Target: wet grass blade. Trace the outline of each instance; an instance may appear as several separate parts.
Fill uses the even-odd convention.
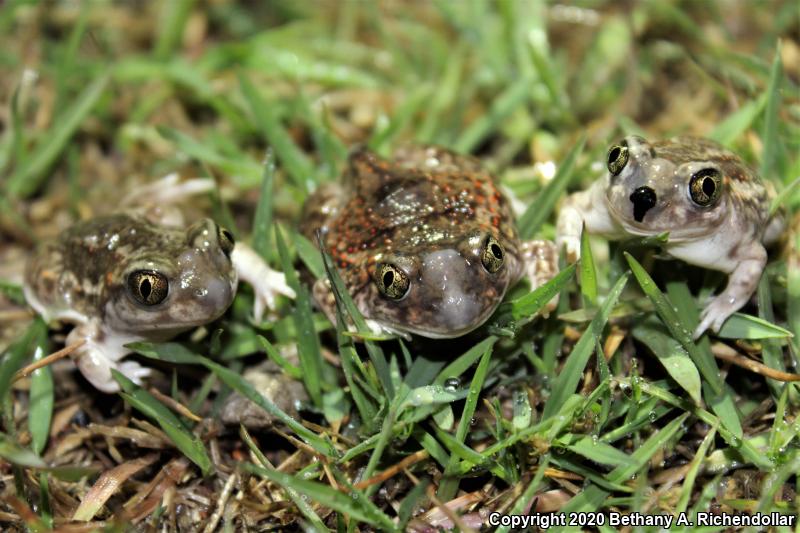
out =
[[[701,390],[701,382],[699,373],[691,358],[679,342],[659,329],[657,324],[642,323],[634,327],[633,336],[648,347],[661,363],[667,372],[679,386],[685,390],[696,404],[700,405],[702,401]]]
[[[202,441],[188,429],[172,411],[143,389],[135,384],[116,370],[112,370],[112,375],[124,392],[118,394],[133,407],[140,411],[157,423],[177,448],[188,458],[199,467],[204,476],[211,472],[212,463]]]
[[[569,185],[577,159],[582,153],[587,137],[583,135],[568,153],[558,168],[554,177],[546,187],[528,207],[520,219],[518,225],[522,239],[529,239],[536,235],[544,221],[548,219],[558,200]]]
[[[617,467],[629,463],[630,459],[629,455],[608,444],[600,441],[596,441],[593,436],[581,436],[570,444],[566,445],[567,449],[597,463]]]
[[[611,310],[616,303],[630,276],[626,273],[617,280],[597,314],[584,332],[568,357],[562,369],[552,386],[552,392],[545,405],[542,415],[542,420],[552,417],[561,410],[569,397],[573,395],[589,358],[594,351],[597,341],[601,336]]]
[[[513,319],[518,321],[527,318],[531,318],[555,296],[561,292],[574,275],[576,268],[576,264],[572,264],[559,272],[550,280],[525,296],[511,302],[511,314]]]
[[[468,394],[456,432],[455,439],[460,443],[464,442],[472,420],[488,370],[492,352],[491,344],[484,352],[476,370],[470,385]],[[455,496],[459,485],[459,477],[452,477],[459,462],[459,458],[452,451],[443,475],[443,479],[437,492],[437,496],[444,501],[449,501]]]
[[[723,429],[734,435],[736,439],[741,439],[743,434],[739,413],[734,398],[733,392],[726,386],[718,372],[716,362],[711,354],[710,342],[707,336],[702,336],[697,344],[691,341],[687,344],[681,343],[692,358],[704,378],[703,385],[704,398],[721,420]],[[667,283],[667,292],[669,296],[669,302],[674,305],[685,329],[690,329],[699,322],[699,312],[686,284],[678,282]],[[697,356],[711,360],[706,363],[713,369],[713,375],[720,384],[720,392],[715,391],[698,364]],[[671,334],[680,342],[674,331],[670,330]]]
[[[658,288],[650,276],[637,260],[625,251],[625,257],[633,273],[646,296],[652,301],[659,316],[669,330],[672,336],[677,339],[690,356],[705,380],[709,383],[715,393],[720,394],[723,389],[723,384],[719,374],[719,370],[710,352],[700,350],[693,340],[688,324],[681,318],[668,298]]]
[[[628,462],[615,468],[604,478],[613,483],[623,483],[627,481],[646,465],[649,460],[671,440],[677,433],[686,431],[682,426],[690,413],[684,413],[655,433],[649,438],[630,455]],[[560,511],[568,514],[573,512],[594,511],[600,508],[610,492],[593,484],[585,488],[562,507]],[[557,528],[553,531],[563,531],[563,528]]]
[[[490,336],[477,344],[468,350],[463,354],[454,360],[439,372],[433,383],[442,384],[449,378],[458,378],[470,368],[478,358],[484,355],[486,351],[491,349],[498,339],[498,337]]]
[[[36,147],[10,178],[7,184],[8,191],[12,196],[26,198],[37,192],[48,176],[48,172],[79,127],[95,106],[104,92],[109,80],[109,76],[105,75],[94,80],[75,100],[65,111],[54,120],[54,127],[38,140]]]
[[[389,367],[384,353],[381,347],[375,342],[368,340],[372,333],[368,327],[364,318],[356,306],[351,296],[345,287],[340,275],[327,251],[322,250],[321,254],[326,273],[331,284],[337,304],[338,311],[342,318],[349,317],[352,321],[359,335],[365,335],[364,343],[380,383],[390,401],[394,395],[394,387],[392,383]],[[364,376],[367,381],[377,389],[379,385],[375,382],[371,373]],[[346,328],[343,333],[348,334]]]

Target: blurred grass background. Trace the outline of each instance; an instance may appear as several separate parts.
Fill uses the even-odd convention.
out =
[[[303,301],[286,305],[276,324],[250,324],[246,289],[219,327],[198,342],[140,347],[144,355],[208,367],[173,382],[171,395],[200,413],[205,422],[171,419],[148,392],[134,387],[100,410],[92,391],[63,388],[44,378],[4,397],[3,458],[1,522],[40,527],[70,519],[99,471],[143,455],[121,432],[145,414],[179,450],[165,449],[138,476],[154,481],[158,465],[184,469],[191,481],[171,484],[185,508],[176,516],[174,499],[141,514],[117,512],[139,489],[131,483],[79,517],[173,523],[210,515],[233,478],[244,502],[226,508],[225,528],[261,525],[345,529],[478,527],[481,510],[526,510],[537,495],[539,510],[620,508],[669,513],[718,505],[725,510],[797,512],[798,454],[797,388],[714,362],[711,348],[758,354],[771,367],[796,369],[800,311],[797,214],[800,168],[800,18],[796,1],[617,2],[469,1],[394,2],[196,1],[139,2],[6,0],[0,7],[0,265],[3,356],[0,384],[31,357],[36,345],[55,350],[59,340],[20,312],[18,272],[31,247],[77,220],[112,209],[121,192],[176,170],[184,177],[212,174],[220,193],[187,208],[226,221],[284,271],[298,255],[318,274],[325,269],[293,231],[303,200],[320,182],[336,179],[349,148],[362,142],[385,154],[402,142],[431,142],[478,155],[529,208],[520,221],[522,234],[552,237],[556,205],[565,193],[587,186],[600,175],[607,145],[628,133],[657,138],[689,133],[713,138],[737,152],[776,185],[790,228],[747,312],[781,328],[744,320],[725,339],[692,343],[681,338],[676,320],[689,321],[720,278],[637,254],[683,318],[669,317],[660,292],[643,295],[623,273],[631,266],[639,283],[646,278],[617,249],[592,241],[593,258],[581,265],[581,276],[597,278],[595,291],[565,278],[549,288],[563,293],[558,314],[521,328],[542,301],[519,288],[511,294],[508,312],[466,340],[436,347],[390,343],[353,344]],[[288,375],[301,376],[313,399],[303,410],[306,426],[284,418],[292,438],[217,432],[211,424],[229,387],[247,392],[237,372],[266,353],[275,361],[292,344],[299,344],[300,365],[280,364]],[[70,423],[51,435],[51,420],[77,405],[92,431]],[[407,474],[352,487],[405,458],[417,461]],[[85,484],[61,480],[64,464],[91,466],[93,474]],[[279,255],[272,222],[283,228],[287,248]],[[118,428],[113,438],[98,439],[97,424]],[[682,398],[700,398],[701,377],[707,411]],[[655,360],[679,359],[677,375]],[[208,497],[205,504],[187,496],[200,486]],[[437,502],[448,501],[462,517],[450,516]],[[454,355],[444,363],[429,354],[443,350]],[[269,147],[276,166],[263,165]],[[253,463],[235,471],[236,460]]]

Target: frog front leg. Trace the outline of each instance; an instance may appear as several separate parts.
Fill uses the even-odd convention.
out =
[[[524,275],[528,280],[532,290],[534,290],[554,277],[559,272],[558,261],[558,250],[556,246],[552,241],[546,240],[533,240],[523,242],[520,248],[524,265]],[[558,302],[558,294],[546,305],[545,315],[554,309]]]
[[[231,260],[239,278],[252,286],[255,294],[254,309],[254,317],[256,321],[260,321],[266,308],[274,309],[276,305],[276,299],[279,294],[292,298],[296,297],[295,292],[287,285],[285,275],[270,268],[260,255],[249,246],[237,241],[231,254]]]
[[[725,290],[714,298],[704,309],[701,314],[701,321],[694,333],[694,339],[699,338],[707,328],[717,332],[729,316],[741,308],[755,291],[767,261],[767,252],[760,243],[754,242],[743,249],[739,248],[736,252],[737,261],[729,272],[729,278]]]
[[[561,207],[557,221],[556,234],[556,245],[559,252],[563,250],[566,254],[566,260],[570,263],[577,261],[580,257],[580,247],[581,233],[583,226],[591,234],[599,234],[611,238],[617,238],[622,236],[618,224],[616,224],[607,207],[605,194],[606,186],[605,180],[598,180],[587,190],[578,192],[568,196]]]
[[[76,365],[86,379],[97,389],[107,393],[114,393],[120,390],[119,385],[113,377],[111,371],[117,370],[136,384],[142,384],[142,379],[150,375],[151,371],[134,361],[119,361],[132,351],[123,345],[142,339],[137,337],[122,337],[109,332],[105,331],[97,320],[90,320],[75,327],[67,337],[67,345],[83,341],[83,345],[74,352],[73,356]]]

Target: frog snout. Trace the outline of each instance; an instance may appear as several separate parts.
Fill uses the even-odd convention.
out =
[[[634,219],[638,222],[642,222],[645,215],[651,208],[655,207],[657,199],[656,193],[651,187],[643,186],[638,188],[628,197],[633,204]]]
[[[477,320],[483,311],[483,307],[475,292],[475,286],[476,282],[467,263],[457,250],[446,249],[432,252],[424,255],[422,275],[424,291],[431,306],[435,311],[435,320],[442,326],[453,331],[458,331],[470,326]]]

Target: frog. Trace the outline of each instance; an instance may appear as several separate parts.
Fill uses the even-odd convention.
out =
[[[630,135],[608,148],[605,174],[587,189],[568,196],[560,209],[556,227],[556,243],[570,261],[580,258],[580,239],[582,230],[613,240],[667,234],[667,242],[661,246],[667,256],[704,268],[723,272],[728,275],[727,287],[704,306],[693,336],[696,340],[708,330],[718,332],[729,316],[743,307],[755,291],[767,261],[767,247],[779,241],[785,222],[780,212],[771,217],[770,209],[775,193],[770,183],[766,182],[736,154],[714,141],[700,137],[682,136],[665,140],[649,141],[640,136]]]
[[[558,273],[558,257],[552,240],[520,240],[509,202],[493,174],[486,170],[477,158],[432,145],[403,145],[386,159],[363,145],[350,151],[341,180],[320,186],[305,202],[300,231],[329,254],[347,290],[372,332],[409,338],[413,335],[435,339],[446,339],[465,335],[485,323],[501,302],[509,288],[525,277],[535,289]],[[315,281],[312,290],[314,299],[334,324],[336,303],[328,278]]]
[[[163,342],[181,333],[217,320],[231,306],[240,278],[254,286],[255,297],[253,316],[258,321],[267,308],[274,308],[279,294],[294,298],[294,291],[287,285],[283,274],[272,270],[251,247],[235,240],[232,232],[206,217],[187,226],[177,210],[145,206],[90,218],[74,224],[38,248],[28,260],[23,286],[26,301],[47,322],[60,322],[74,325],[65,340],[68,345],[81,343],[72,357],[81,373],[96,389],[108,393],[118,392],[119,387],[110,370],[116,370],[139,385],[151,370],[134,361],[121,361],[132,350],[125,345],[139,341]],[[196,182],[177,185],[178,197],[184,196],[181,190],[193,193],[215,187],[213,182],[201,184]],[[168,190],[175,181],[172,175],[155,184],[157,190]]]

